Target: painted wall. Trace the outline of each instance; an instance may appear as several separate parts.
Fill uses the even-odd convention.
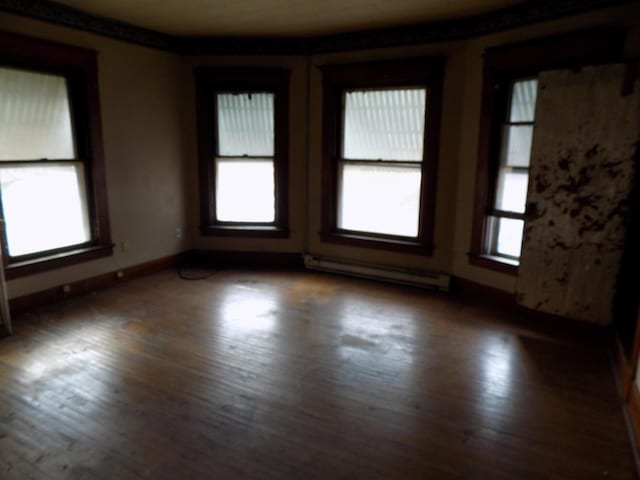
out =
[[[9,282],[9,293],[13,297],[190,249],[290,252],[305,252],[372,263],[446,272],[507,291],[515,291],[515,277],[469,265],[467,258],[470,243],[475,181],[482,71],[482,55],[485,48],[597,26],[625,25],[633,27],[627,46],[628,56],[640,56],[640,5],[628,5],[458,42],[345,52],[311,56],[194,56],[186,58],[12,15],[0,14],[0,29],[96,49],[99,53],[99,80],[111,223],[116,252],[112,257]],[[324,243],[319,240],[321,183],[321,74],[316,67],[325,64],[415,57],[442,54],[448,56],[445,76],[435,226],[435,252],[429,257]],[[202,237],[198,231],[198,190],[193,68],[202,65],[218,66],[281,67],[291,69],[290,110],[290,237],[286,239],[240,239],[225,237]],[[183,238],[175,239],[175,230],[183,228]]]
[[[183,82],[183,65],[179,56],[166,53],[13,15],[0,14],[0,29],[58,42],[98,50],[99,81],[108,195],[112,235],[116,248],[113,256],[73,266],[14,280],[8,283],[8,291],[11,298],[174,254],[189,248],[191,241],[187,235],[176,239],[176,228],[187,231],[187,209],[186,193],[188,189],[186,173],[189,167],[184,164],[185,137],[182,123],[184,103],[191,100],[181,94]]]

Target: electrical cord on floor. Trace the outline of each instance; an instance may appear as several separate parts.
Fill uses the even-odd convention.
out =
[[[180,279],[192,281],[203,280],[207,279],[211,277],[219,271],[217,270],[212,271],[202,275],[189,275],[185,272],[190,269],[195,270],[205,270],[200,267],[194,267],[187,265],[189,264],[181,263],[178,266],[178,275]]]

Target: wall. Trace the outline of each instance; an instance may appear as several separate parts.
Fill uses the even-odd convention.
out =
[[[12,15],[0,14],[0,29],[95,49],[99,52],[99,78],[111,224],[116,251],[113,257],[9,282],[9,295],[13,297],[190,249],[286,252],[306,251],[315,254],[381,264],[446,272],[510,292],[515,291],[515,277],[473,266],[468,263],[475,184],[483,50],[489,47],[603,25],[625,25],[634,27],[629,37],[628,55],[640,57],[640,5],[628,5],[457,42],[344,52],[310,56],[194,56],[186,58]],[[434,255],[430,257],[324,243],[319,240],[321,183],[321,74],[316,67],[325,64],[401,58],[447,54],[438,173]],[[218,66],[281,67],[291,69],[290,112],[290,237],[286,239],[241,239],[226,237],[202,237],[198,231],[198,190],[193,68],[202,65]],[[184,238],[175,239],[175,227],[183,228]],[[126,240],[128,247],[124,252],[121,247]]]
[[[96,50],[98,54],[99,81],[108,195],[113,242],[117,245],[113,256],[82,264],[13,280],[8,283],[9,298],[15,297],[181,252],[190,246],[191,240],[186,236],[176,239],[176,227],[187,232],[186,172],[188,167],[184,165],[184,138],[182,126],[183,108],[186,98],[181,95],[183,66],[179,56],[8,14],[0,14],[0,29]]]

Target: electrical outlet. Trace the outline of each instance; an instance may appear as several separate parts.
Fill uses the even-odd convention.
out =
[[[125,240],[121,242],[121,250],[123,253],[127,251],[128,250],[130,246],[130,242],[127,240]]]
[[[177,239],[181,239],[182,237],[182,229],[179,227],[177,227],[175,233],[175,235]]]

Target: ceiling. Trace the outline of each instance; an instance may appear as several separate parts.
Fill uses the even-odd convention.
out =
[[[464,18],[526,3],[525,0],[298,0],[57,0],[55,2],[92,14],[101,16],[175,36],[202,37],[309,37]]]

